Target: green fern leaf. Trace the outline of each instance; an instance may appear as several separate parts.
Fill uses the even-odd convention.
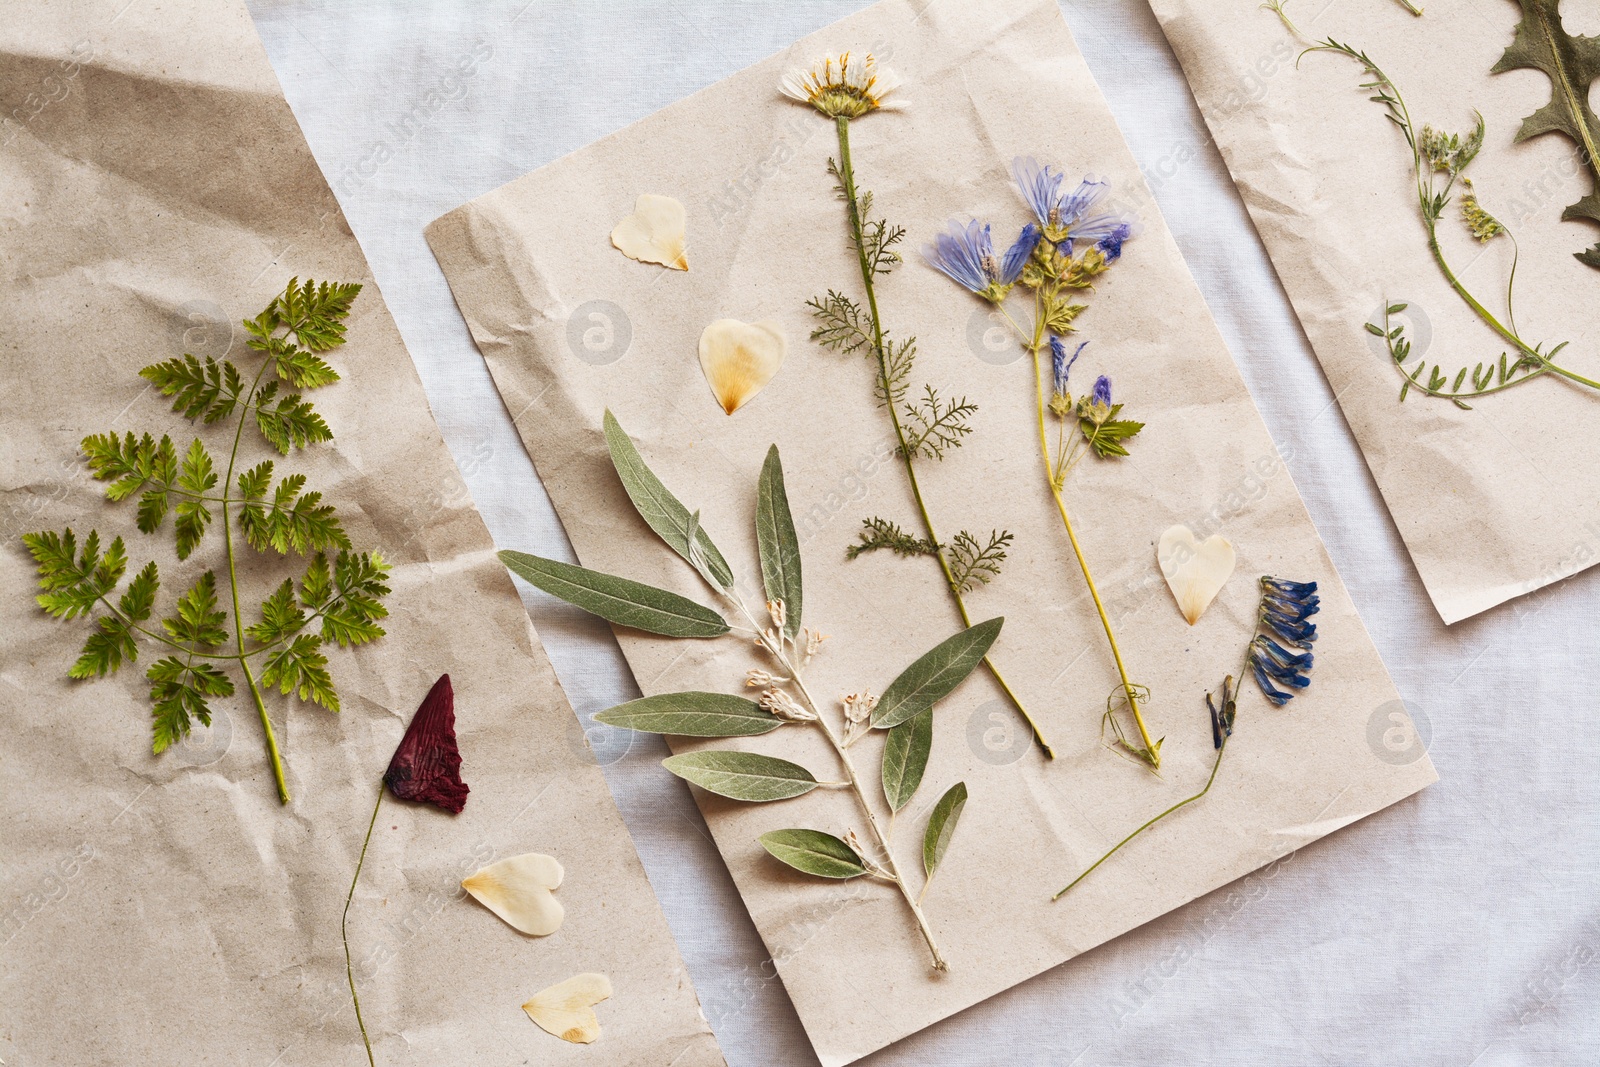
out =
[[[376,622],[389,614],[380,600],[391,591],[385,582],[389,568],[380,554],[341,551],[334,564],[333,579],[336,595],[322,609],[322,634],[325,639],[334,641],[342,647],[363,644],[384,635],[385,631]]]
[[[193,650],[204,651],[216,648],[226,641],[227,633],[225,629],[226,613],[218,607],[214,572],[206,571],[179,600],[176,614],[163,619],[163,626],[171,638],[187,645]]]
[[[153,751],[158,754],[186,736],[197,719],[202,725],[210,725],[211,719],[207,697],[224,697],[233,695],[234,687],[230,678],[218,668],[208,663],[191,664],[170,656],[157,661],[145,673],[151,683],[150,694],[153,722]]]
[[[305,626],[307,617],[296,601],[293,580],[287,579],[261,604],[262,620],[246,629],[245,634],[261,644],[271,644],[297,632]]]
[[[263,665],[262,684],[269,687],[276,686],[284,695],[294,691],[301,700],[313,702],[335,712],[340,710],[339,700],[327,669],[327,658],[321,651],[321,640],[314,635],[302,634],[281,650],[271,655]]]

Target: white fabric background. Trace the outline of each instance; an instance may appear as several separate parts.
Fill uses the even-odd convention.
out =
[[[1155,22],[1140,0],[1064,0],[1063,11],[1103,88],[1414,719],[1425,725],[1442,781],[1416,797],[864,1062],[876,1065],[1451,1065],[1592,1064],[1600,1062],[1600,757],[1600,568],[1447,629],[1432,611]],[[252,10],[288,97],[369,258],[475,500],[500,544],[571,559],[565,539],[421,234],[440,214],[690,93],[865,4],[860,0],[672,0],[643,7],[596,0],[510,2],[252,0]],[[657,767],[663,745],[585,722],[726,1055],[734,1067],[794,1067],[816,1063],[685,787]],[[584,717],[637,694],[606,627],[541,595],[528,604],[573,703]]]

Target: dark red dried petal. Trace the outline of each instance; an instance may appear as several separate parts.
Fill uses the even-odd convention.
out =
[[[438,679],[417,711],[384,776],[384,781],[395,796],[401,799],[431,803],[453,813],[462,812],[469,790],[459,774],[461,759],[456,739],[453,693],[449,675],[445,674]]]

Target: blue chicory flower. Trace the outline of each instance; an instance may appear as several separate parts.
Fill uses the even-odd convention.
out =
[[[1020,275],[1040,238],[1039,228],[1029,223],[1002,257],[997,257],[994,250],[990,226],[974,219],[965,225],[952,221],[946,233],[938,235],[931,245],[923,246],[923,256],[928,263],[971,291],[993,302],[1000,302]]]

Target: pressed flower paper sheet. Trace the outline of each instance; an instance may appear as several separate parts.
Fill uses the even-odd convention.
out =
[[[0,22],[0,97],[9,120],[0,136],[0,426],[0,605],[5,615],[0,687],[4,772],[0,888],[0,1057],[10,1064],[202,1063],[288,1066],[366,1063],[347,985],[339,920],[380,780],[408,723],[440,673],[451,673],[464,776],[471,790],[462,814],[385,799],[348,917],[352,959],[378,1063],[719,1064],[723,1061],[607,787],[431,416],[421,385],[365,261],[288,108],[242,2],[37,4]],[[160,653],[148,645],[114,677],[73,683],[65,677],[90,627],[51,619],[32,602],[37,586],[21,534],[49,528],[124,535],[135,568],[152,556],[162,565],[161,611],[218,556],[219,522],[184,565],[172,558],[172,537],[135,531],[132,501],[111,505],[85,471],[77,444],[86,434],[142,428],[215,442],[213,431],[183,421],[137,370],[186,351],[256,366],[237,321],[258,312],[294,275],[362,282],[344,346],[328,355],[343,379],[312,394],[336,439],[278,458],[338,504],[353,543],[382,551],[393,566],[386,637],[354,651],[329,648],[344,707],[338,715],[267,691],[294,801],[280,807],[248,693],[213,700],[213,725],[154,757],[145,669]],[[550,937],[526,938],[461,892],[459,881],[483,865],[524,852],[550,853],[563,863],[565,924]],[[537,992],[585,971],[608,975],[615,995],[595,1008],[604,1033],[592,1048],[566,1043],[536,1027],[520,1006]],[[263,596],[289,567],[257,570],[251,555],[241,578]]]
[[[851,797],[829,789],[775,804],[741,806],[697,791],[697,799],[823,1064],[845,1064],[1040,973],[1418,790],[1436,778],[1425,756],[1396,760],[1372,732],[1404,721],[1400,703],[1054,2],[925,5],[888,0],[807,38],[779,55],[446,215],[428,228],[429,240],[583,565],[700,597],[704,589],[634,513],[612,468],[601,426],[609,407],[657,475],[693,509],[748,588],[759,581],[753,521],[757,477],[769,444],[779,445],[805,567],[804,623],[832,635],[810,668],[809,688],[822,698],[885,685],[910,661],[960,626],[932,560],[876,554],[846,562],[845,549],[869,514],[914,523],[914,506],[872,394],[869,362],[818,348],[805,300],[860,280],[825,163],[837,149],[832,122],[778,94],[781,74],[831,51],[872,46],[903,81],[904,110],[875,112],[850,124],[856,179],[916,248],[957,215],[994,220],[997,238],[1027,218],[1007,172],[1017,154],[1108,177],[1120,204],[1144,222],[1078,323],[1130,412],[1149,423],[1124,466],[1087,464],[1069,494],[1135,677],[1151,687],[1152,732],[1165,738],[1161,778],[1101,746],[1100,717],[1117,676],[1039,470],[1031,366],[989,342],[999,323],[916,256],[877,283],[885,323],[920,340],[918,372],[980,406],[966,446],[922,467],[923,488],[947,527],[1008,528],[1016,537],[1001,576],[968,597],[975,619],[1006,617],[994,655],[1061,755],[1045,762],[990,676],[979,670],[940,707],[927,782],[896,840],[902,866],[913,866],[927,809],[946,785],[964,779],[971,798],[924,905],[951,969],[939,975],[894,889],[865,880],[825,884],[782,868],[756,840],[779,827],[861,828]],[[1202,696],[1234,671],[1255,621],[1258,574],[1321,582],[1323,605],[1313,687],[1281,711],[1247,689],[1216,789],[1119,853],[1058,903],[1049,898],[1127,831],[1203,785],[1214,755]],[[702,330],[718,318],[776,322],[789,355],[772,382],[730,417],[712,396],[696,356]],[[643,691],[738,691],[755,658],[740,640],[679,643],[620,629],[617,636]],[[1178,522],[1234,542],[1240,566],[1216,602],[1193,629],[1179,616],[1156,563],[1160,533]],[[631,261],[612,247],[608,234],[645,193],[675,197],[687,207],[687,272]],[[830,772],[831,756],[812,733],[784,729],[744,746]],[[875,769],[876,740],[866,740],[856,764]]]
[[[1413,344],[1407,372],[1420,360],[1442,363],[1452,384],[1458,369],[1497,364],[1501,353],[1517,351],[1480,321],[1445,278],[1429,250],[1406,139],[1376,101],[1360,66],[1345,56],[1322,52],[1294,61],[1306,45],[1255,0],[1152,0],[1152,4],[1435,608],[1447,624],[1461,620],[1600,563],[1600,466],[1592,460],[1600,397],[1594,390],[1551,376],[1471,401],[1470,410],[1414,393],[1398,404],[1402,381],[1381,338],[1365,329],[1388,305],[1407,304],[1395,318]],[[1284,8],[1309,38],[1333,38],[1367,52],[1398,87],[1414,122],[1465,136],[1481,112],[1487,135],[1469,174],[1482,205],[1510,227],[1517,240],[1474,241],[1460,215],[1467,190],[1458,184],[1438,226],[1444,253],[1464,283],[1495,316],[1505,319],[1506,280],[1516,269],[1515,325],[1529,342],[1571,342],[1556,361],[1590,378],[1600,378],[1600,274],[1573,256],[1598,238],[1592,222],[1560,220],[1564,207],[1589,194],[1591,178],[1573,142],[1556,133],[1514,142],[1523,121],[1551,101],[1551,80],[1534,69],[1490,74],[1512,41],[1523,11],[1515,0],[1429,0],[1420,19],[1388,0],[1326,4],[1301,0]],[[1573,35],[1600,32],[1593,5],[1569,0],[1559,6]]]

